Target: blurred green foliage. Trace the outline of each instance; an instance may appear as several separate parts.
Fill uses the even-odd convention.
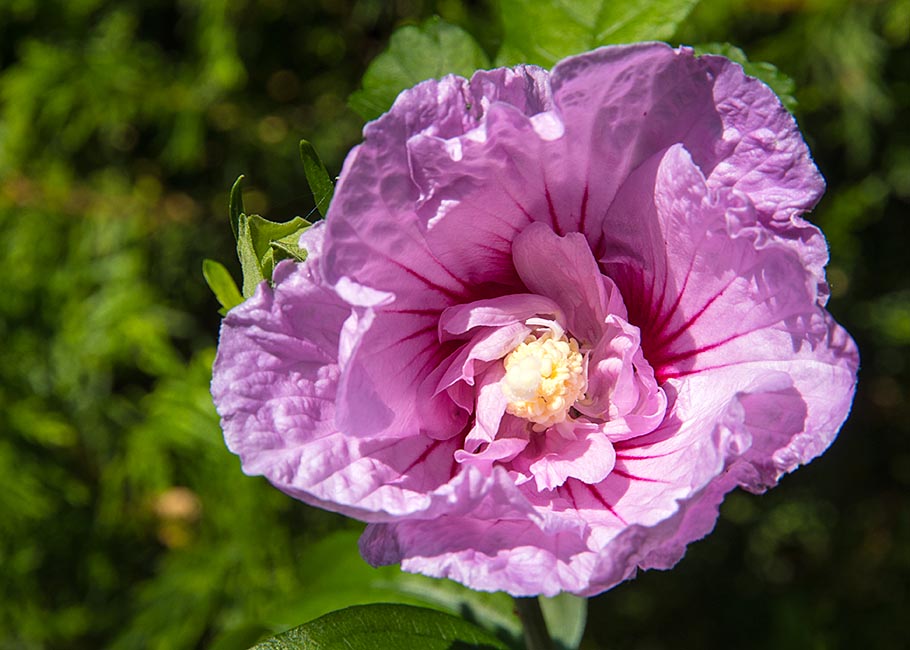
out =
[[[226,260],[239,278],[226,211],[231,183],[246,173],[245,208],[277,221],[316,216],[299,157],[298,140],[311,139],[333,175],[357,138],[362,119],[345,104],[398,25],[424,25],[434,14],[473,35],[483,50],[470,56],[494,60],[517,19],[489,0],[311,0],[0,0],[0,334],[0,650],[52,648],[240,648],[336,606],[382,598],[467,613],[506,638],[517,628],[503,595],[477,595],[388,569],[374,572],[353,557],[351,522],[301,505],[239,470],[239,461],[225,449],[207,390],[219,309],[200,276],[203,257]],[[670,573],[648,573],[593,600],[583,648],[891,648],[904,644],[903,613],[910,610],[910,285],[905,267],[910,173],[910,0],[702,0],[670,41],[691,44],[731,42],[755,61],[768,61],[795,80],[796,114],[830,187],[814,216],[831,241],[832,311],[859,340],[864,365],[854,413],[839,440],[824,457],[761,498],[735,493],[725,503],[719,528]]]

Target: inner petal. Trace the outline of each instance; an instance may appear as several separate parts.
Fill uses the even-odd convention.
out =
[[[564,318],[563,323],[584,346],[593,346],[602,336],[606,316],[613,313],[626,319],[627,313],[620,294],[614,283],[602,274],[585,237],[578,233],[559,236],[543,223],[532,223],[514,238],[512,249],[513,261],[522,281],[531,293],[548,298],[558,305]]]

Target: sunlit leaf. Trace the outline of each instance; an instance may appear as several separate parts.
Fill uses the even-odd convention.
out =
[[[254,646],[253,650],[374,650],[378,648],[393,648],[397,650],[449,650],[456,648],[486,650],[508,650],[499,640],[464,620],[442,612],[406,605],[377,604],[352,607],[331,613]]]
[[[311,143],[305,139],[299,142],[300,154],[304,167],[305,175],[317,208],[322,215],[326,216],[334,191],[334,184],[324,164]]]
[[[287,222],[273,222],[258,215],[239,214],[238,225],[237,251],[243,274],[243,296],[246,298],[251,296],[260,282],[270,279],[276,262],[290,258],[301,262],[306,256],[296,244],[300,236],[311,224],[299,216]]]
[[[476,70],[490,66],[490,61],[475,39],[468,32],[434,17],[419,26],[406,26],[399,29],[392,35],[389,47],[372,62],[363,77],[362,88],[351,95],[348,105],[367,120],[375,119],[390,108],[396,97],[401,91],[427,79],[438,78],[451,73],[469,76]]]
[[[500,6],[504,35],[503,43],[497,58],[498,65],[514,65],[520,63],[529,63],[550,67],[562,58],[604,45],[669,39],[699,0],[640,0],[632,3],[613,0],[501,0]]]
[[[209,259],[204,259],[202,268],[204,279],[222,307],[220,312],[223,316],[232,308],[243,301],[243,297],[228,270],[219,262]]]
[[[237,247],[237,253],[241,266],[243,278],[242,285],[242,293],[244,298],[249,298],[255,291],[256,286],[266,278],[262,270],[260,259],[254,247],[252,231],[250,227],[249,218],[244,214],[240,214],[238,222]]]

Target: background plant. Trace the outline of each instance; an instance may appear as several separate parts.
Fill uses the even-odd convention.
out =
[[[515,37],[528,32],[526,2],[394,1],[309,2],[216,0],[0,0],[0,326],[0,648],[243,648],[261,637],[347,605],[380,600],[425,605],[465,614],[508,641],[518,630],[508,597],[468,593],[448,583],[366,567],[355,554],[357,524],[307,507],[240,473],[237,460],[225,449],[207,390],[219,308],[201,279],[202,257],[234,260],[226,209],[230,186],[241,172],[248,176],[243,199],[248,210],[278,221],[315,214],[298,155],[299,138],[311,139],[334,174],[364,120],[389,100],[388,85],[401,76],[389,59],[365,72],[399,26],[412,26],[394,37],[456,42],[455,56],[430,70],[404,70],[407,80],[524,58],[544,65],[565,54]],[[832,244],[832,311],[859,340],[864,366],[854,413],[831,452],[766,496],[730,495],[716,533],[693,547],[674,572],[646,574],[593,600],[583,647],[641,648],[722,647],[893,647],[905,638],[901,614],[910,608],[910,414],[908,410],[910,291],[904,265],[910,169],[910,1],[702,1],[680,25],[662,36],[674,43],[734,43],[754,62],[768,61],[795,80],[796,115],[830,187],[814,216]],[[566,11],[570,3],[533,3],[574,26],[578,48],[596,45],[598,18]]]

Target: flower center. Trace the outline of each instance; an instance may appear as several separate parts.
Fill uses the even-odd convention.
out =
[[[501,382],[501,390],[508,400],[506,411],[511,414],[528,420],[540,426],[535,428],[545,428],[564,421],[570,408],[586,388],[585,363],[577,341],[551,328],[541,335],[531,335],[504,358],[505,376]]]

